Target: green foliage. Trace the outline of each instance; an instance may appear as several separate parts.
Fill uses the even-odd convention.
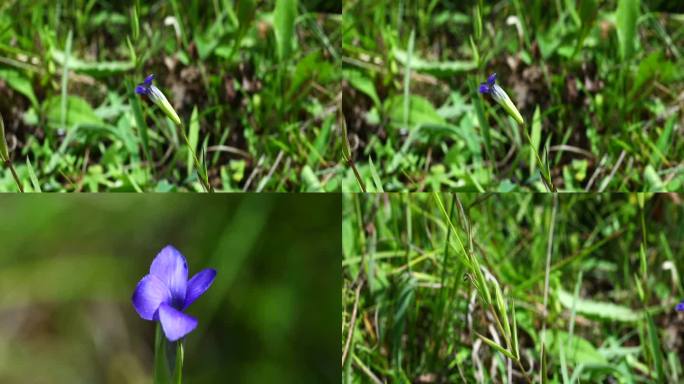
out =
[[[679,321],[682,315],[673,308],[682,299],[680,285],[684,245],[680,229],[684,222],[684,211],[678,198],[667,194],[559,194],[556,216],[552,214],[554,197],[548,194],[511,193],[503,194],[396,193],[392,194],[349,194],[343,196],[342,248],[343,297],[342,306],[342,348],[345,364],[342,374],[342,383],[389,382],[460,382],[475,383],[506,382],[511,373],[514,382],[534,382],[564,383],[597,382],[678,382],[681,376]],[[553,219],[555,228],[553,240],[549,235]],[[546,274],[546,257],[551,261]],[[544,308],[545,291],[549,302]]]
[[[72,2],[63,4],[42,0],[25,3],[13,0],[0,5],[0,112],[8,123],[6,132],[18,178],[27,185],[37,183],[43,191],[204,191],[200,180],[206,167],[209,182],[215,191],[339,191],[342,169],[336,165],[341,147],[337,135],[340,112],[340,17],[334,14],[319,14],[300,5],[297,0],[259,1],[137,1],[106,5],[102,2]],[[155,84],[165,95],[182,122],[203,169],[188,168],[188,147],[177,129],[148,98],[133,92],[148,74],[155,74]],[[5,167],[0,172],[0,191],[16,191],[16,182]]]
[[[351,157],[357,159],[356,166],[366,185],[371,182],[369,157],[385,191],[459,190],[464,191],[543,191],[552,185],[560,191],[680,191],[684,182],[684,139],[671,133],[681,129],[682,113],[677,97],[684,89],[684,58],[679,47],[684,43],[684,28],[676,14],[666,12],[671,8],[635,0],[596,0],[464,2],[456,3],[433,1],[404,2],[365,0],[352,0],[344,3],[342,49],[343,100],[349,140],[356,144]],[[400,100],[410,100],[410,112],[422,111],[431,124],[459,128],[441,130],[438,139],[417,140],[414,124],[398,130],[397,119],[402,108]],[[498,83],[506,92],[526,123],[522,131],[490,96],[478,93],[478,85],[496,71]],[[345,191],[359,191],[358,179],[347,165],[341,188]],[[659,148],[667,143],[667,156]],[[530,132],[531,145],[523,133]]]

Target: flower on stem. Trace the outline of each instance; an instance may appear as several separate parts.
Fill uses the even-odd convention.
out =
[[[150,273],[142,278],[137,285],[132,297],[132,304],[142,319],[153,321],[160,321],[164,333],[167,339],[173,342],[183,337],[195,329],[198,323],[197,319],[184,313],[185,309],[205,292],[212,284],[216,275],[216,270],[209,268],[201,271],[188,280],[188,269],[185,257],[173,246],[168,245],[159,252],[151,264]]]
[[[488,78],[486,83],[481,83],[479,87],[479,92],[483,94],[489,94],[499,104],[520,124],[524,124],[524,120],[518,110],[504,90],[496,83],[496,73],[492,73]]]
[[[147,95],[153,103],[157,105],[166,115],[178,125],[181,125],[181,120],[165,96],[152,82],[154,78],[154,73],[146,77],[143,83],[136,85],[135,92],[141,95]]]
[[[684,311],[684,301],[683,301],[678,304],[677,305],[675,308],[677,311]]]

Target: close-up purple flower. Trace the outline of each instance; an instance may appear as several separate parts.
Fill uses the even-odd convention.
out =
[[[684,301],[680,302],[680,303],[676,305],[675,309],[678,311],[684,311]]]
[[[151,265],[149,274],[143,277],[137,285],[132,297],[132,304],[142,319],[153,321],[159,321],[167,339],[172,342],[182,338],[196,328],[198,323],[197,319],[183,312],[210,287],[216,275],[216,270],[208,268],[201,271],[188,280],[188,268],[186,259],[178,250],[171,245],[167,245],[157,255]]]

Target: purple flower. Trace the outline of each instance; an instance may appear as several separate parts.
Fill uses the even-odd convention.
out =
[[[684,311],[684,301],[683,301],[679,303],[675,308],[677,311]]]
[[[524,120],[517,108],[506,93],[496,82],[497,73],[492,73],[487,79],[486,83],[481,83],[479,87],[479,92],[483,94],[488,94],[509,113],[509,115],[515,119],[520,125],[524,124]]]
[[[181,121],[178,115],[165,96],[152,82],[154,78],[154,74],[150,74],[145,79],[143,83],[137,85],[135,89],[136,94],[145,95],[155,104],[172,120],[178,125],[181,125]]]
[[[151,92],[152,82],[154,78],[154,74],[151,74],[147,76],[142,84],[138,84],[135,89],[135,92],[142,95],[150,95]]]
[[[489,94],[492,92],[496,79],[496,73],[492,73],[488,78],[486,83],[481,83],[479,87],[479,92],[483,94]]]
[[[198,323],[197,319],[182,312],[212,285],[217,271],[210,268],[201,271],[188,280],[188,269],[185,257],[173,246],[168,245],[159,252],[151,264],[150,273],[142,278],[137,285],[132,297],[132,304],[142,319],[154,321],[160,321],[163,331],[169,341],[175,341],[183,337],[195,329]]]

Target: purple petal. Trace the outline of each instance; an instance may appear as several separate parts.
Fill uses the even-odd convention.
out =
[[[199,297],[210,287],[214,280],[217,273],[215,269],[209,268],[203,270],[199,272],[190,279],[188,283],[186,296],[184,305],[182,309],[185,309],[193,302]]]
[[[192,331],[197,327],[198,321],[193,317],[183,313],[184,312],[179,311],[167,304],[162,304],[159,308],[159,319],[167,339],[173,342],[183,337]]]
[[[483,94],[491,93],[490,92],[490,88],[487,84],[483,83],[481,83],[479,87],[479,92]]]
[[[683,301],[679,303],[675,308],[677,311],[684,311],[684,301]]]
[[[135,88],[135,92],[138,94],[142,94],[140,95],[146,94],[149,92],[149,88],[141,84],[142,85],[137,85]]]
[[[132,304],[140,316],[146,320],[153,320],[155,313],[162,303],[170,303],[171,299],[171,293],[165,284],[157,277],[153,275],[145,275],[137,285],[132,297]]]
[[[145,78],[144,83],[145,85],[150,86],[154,78],[154,74],[150,74]]]
[[[496,73],[492,73],[488,78],[487,80],[487,84],[491,87],[495,83],[497,75]]]
[[[161,281],[165,283],[172,295],[172,303],[179,307],[183,304],[186,296],[188,269],[186,259],[177,249],[172,246],[168,245],[161,250],[152,262],[150,269],[150,274],[157,276]]]

